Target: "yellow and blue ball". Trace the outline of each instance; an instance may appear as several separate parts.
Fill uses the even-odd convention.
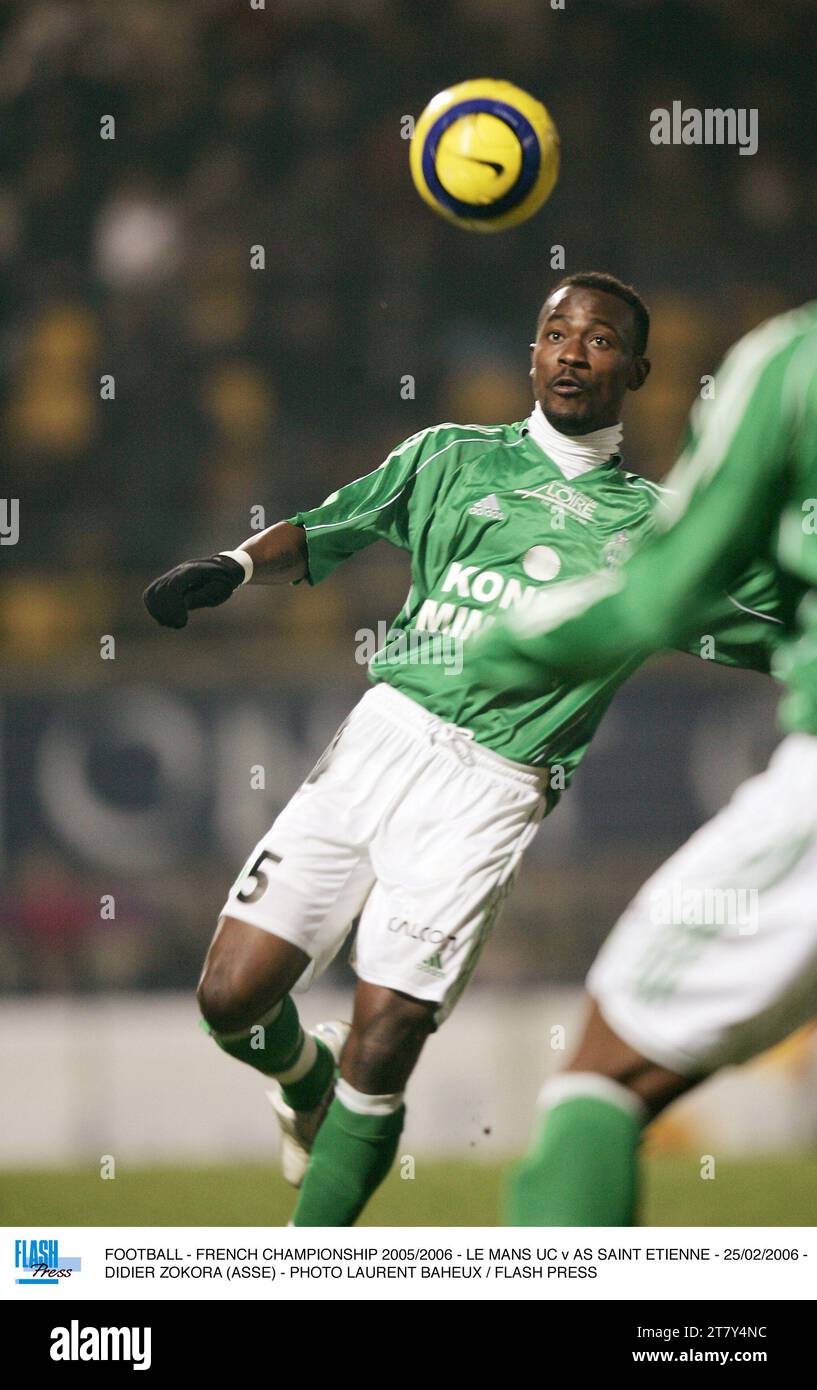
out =
[[[436,95],[418,118],[410,147],[410,170],[415,185],[422,198],[441,216],[469,230],[492,232],[520,224],[536,212],[548,198],[556,182],[559,166],[559,136],[546,107],[528,93],[504,80],[484,78],[462,82]]]

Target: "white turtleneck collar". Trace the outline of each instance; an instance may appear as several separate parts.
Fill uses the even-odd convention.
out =
[[[565,478],[570,479],[605,463],[618,452],[623,433],[623,425],[618,424],[579,436],[568,436],[555,429],[546,418],[538,401],[527,421],[530,436],[559,468]]]

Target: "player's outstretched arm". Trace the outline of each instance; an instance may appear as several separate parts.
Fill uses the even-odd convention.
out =
[[[239,586],[249,582],[270,584],[293,582],[304,578],[307,573],[307,546],[304,528],[285,522],[280,522],[247,540],[236,550],[182,563],[155,580],[144,592],[144,601],[149,613],[161,625],[179,629],[187,624],[189,611],[203,607],[215,607],[225,602]]]

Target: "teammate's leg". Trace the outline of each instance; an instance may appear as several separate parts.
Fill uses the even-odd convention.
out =
[[[433,1025],[438,1005],[360,980],[357,986],[352,1027],[341,1061],[341,1077],[328,1113],[316,1138],[293,1220],[295,1226],[345,1226],[352,1225],[393,1164],[405,1117],[404,1090]]]
[[[320,1038],[304,1033],[289,991],[309,964],[310,959],[304,951],[270,932],[230,917],[221,918],[206,959],[198,990],[200,1010],[212,1037],[225,1052],[280,1082],[285,1101],[293,1110],[308,1111],[320,1103],[334,1075],[335,1060],[328,1046]]]
[[[570,1070],[545,1085],[535,1148],[510,1180],[511,1224],[623,1224],[633,1221],[636,1155],[641,1127],[667,1103],[722,1066],[741,1064],[778,1042],[817,1013],[817,924],[813,890],[817,879],[817,739],[798,734],[783,741],[765,772],[745,783],[721,812],[692,836],[642,888],[605,943],[588,977],[589,991],[598,1002]],[[666,913],[666,906],[683,901],[684,911]]]
[[[696,1082],[646,1059],[612,1030],[594,1002],[576,1055],[567,1070],[547,1082],[540,1093],[534,1136],[528,1154],[511,1172],[507,1189],[506,1224],[518,1226],[601,1226],[634,1224],[638,1182],[638,1158],[642,1129],[659,1111]]]

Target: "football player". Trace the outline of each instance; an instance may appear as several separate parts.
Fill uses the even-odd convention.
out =
[[[301,1189],[294,1225],[351,1225],[393,1162],[404,1119],[404,1090],[426,1040],[449,1014],[470,978],[535,830],[568,785],[613,695],[640,658],[625,659],[596,679],[575,678],[520,696],[485,688],[469,660],[471,638],[514,604],[526,605],[555,580],[615,569],[628,550],[651,531],[662,489],[624,469],[620,455],[622,406],[647,378],[648,313],[638,293],[609,275],[571,275],[550,291],[539,316],[530,369],[535,406],[528,418],[509,425],[436,425],[407,438],[373,471],[228,552],[179,565],[149,586],[144,599],[151,615],[165,627],[184,628],[191,610],[223,603],[245,584],[322,583],[343,560],[382,538],[410,555],[411,583],[404,605],[370,666],[371,688],[348,717],[314,770],[249,855],[225,902],[199,985],[200,1009],[219,1047],[278,1081],[285,1173]],[[767,670],[778,597],[768,572],[759,567],[742,578],[740,592],[715,601],[718,660]],[[358,977],[352,1021],[304,1033],[290,991],[325,968],[359,919],[353,962]]]

